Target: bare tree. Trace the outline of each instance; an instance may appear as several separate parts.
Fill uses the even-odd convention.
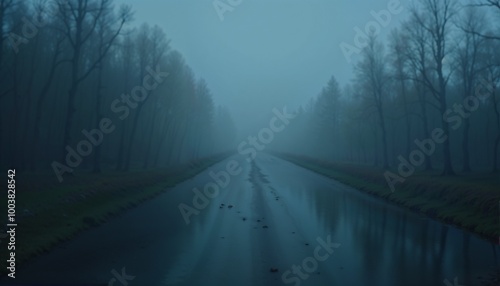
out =
[[[484,68],[480,63],[481,49],[485,42],[485,38],[480,36],[476,32],[481,31],[485,29],[484,14],[480,14],[477,10],[469,7],[469,8],[465,10],[465,15],[460,21],[459,25],[464,32],[459,47],[456,51],[456,61],[458,64],[458,73],[457,77],[460,83],[461,81],[462,95],[464,99],[472,95],[478,83],[479,72]],[[464,120],[464,130],[462,140],[463,164],[463,171],[468,172],[471,170],[470,165],[469,138],[470,120]]]
[[[72,53],[69,60],[71,66],[69,87],[65,121],[65,125],[63,133],[63,146],[69,145],[71,140],[71,134],[73,123],[73,118],[75,111],[75,97],[77,93],[79,85],[96,69],[111,48],[113,43],[120,33],[125,24],[131,19],[130,7],[123,6],[120,12],[119,19],[116,26],[96,57],[88,63],[82,65],[82,58],[86,55],[88,41],[95,32],[100,19],[110,9],[112,9],[112,0],[56,0],[58,12],[58,17],[64,27],[62,30],[70,46]],[[62,160],[64,160],[66,150],[62,149]]]
[[[137,45],[136,48],[139,65],[139,81],[142,82],[146,71],[146,67],[154,67],[159,65],[166,52],[169,50],[169,43],[163,31],[157,26],[150,28],[149,25],[145,24],[141,26],[141,27],[137,35],[136,41]],[[131,131],[130,138],[129,155],[126,160],[125,165],[125,170],[129,170],[132,157],[132,152],[134,145],[135,137],[141,113],[147,101],[151,96],[154,91],[147,91],[146,99],[142,103],[138,105],[136,109]],[[146,155],[145,164],[148,165],[148,159]]]
[[[408,97],[407,90],[407,82],[409,78],[408,71],[408,58],[406,57],[408,49],[408,43],[407,39],[403,33],[398,30],[394,30],[390,37],[391,42],[390,47],[391,50],[393,71],[395,81],[399,84],[399,94],[398,98],[401,98],[403,107],[403,115],[405,122],[406,128],[405,132],[406,138],[406,154],[410,154],[411,146],[411,132],[412,132],[410,116]]]
[[[375,36],[373,34],[369,37],[367,46],[363,51],[362,58],[357,66],[356,65],[357,78],[361,85],[364,89],[365,93],[368,97],[369,102],[375,107],[377,113],[378,123],[381,131],[382,151],[382,158],[383,168],[389,168],[388,156],[387,135],[384,110],[385,92],[384,88],[388,81],[388,74],[386,70],[385,57],[383,50],[383,46],[377,41]]]
[[[428,75],[430,68],[428,62],[428,51],[425,40],[427,35],[425,29],[421,26],[417,24],[415,19],[413,18],[403,24],[404,38],[407,43],[406,58],[408,59],[409,69],[408,75],[412,82],[412,87],[416,94],[419,111],[418,118],[420,118],[422,123],[423,137],[426,138],[431,138],[429,126],[429,115],[428,106],[433,107],[439,110],[435,97],[430,97],[430,90],[425,84],[424,78],[427,73]],[[432,158],[428,157],[425,161],[425,170],[430,170],[433,168],[432,163]]]
[[[49,38],[49,41],[43,51],[48,56],[49,60],[48,65],[45,70],[46,76],[42,82],[40,90],[35,98],[35,115],[33,120],[34,132],[31,143],[34,146],[39,146],[41,134],[41,127],[43,107],[49,94],[49,91],[53,84],[57,70],[65,61],[62,56],[63,53],[64,35],[59,27],[55,26],[57,23],[51,23],[45,36]],[[34,151],[30,158],[29,167],[30,171],[34,171],[36,167],[36,163],[39,158],[40,154]],[[35,150],[39,150],[41,149],[33,148]],[[40,5],[44,5],[41,2]]]
[[[104,96],[103,91],[105,88],[103,81],[104,74],[103,73],[104,68],[107,63],[107,51],[113,43],[112,38],[115,37],[116,32],[111,29],[116,23],[116,21],[122,21],[122,19],[116,19],[112,9],[105,9],[98,20],[96,27],[97,57],[104,55],[97,65],[96,67],[97,71],[97,89],[94,108],[95,108],[95,121],[96,127],[99,123],[99,120],[104,117],[102,109],[102,101]],[[95,147],[93,162],[93,173],[101,173],[101,145]]]
[[[500,13],[500,0],[481,0],[466,6],[470,7],[483,8],[487,8],[493,10],[494,10],[498,13]],[[491,32],[487,32],[479,30],[471,29],[467,27],[463,27],[466,32],[491,40],[500,40],[500,36],[492,34]]]
[[[453,68],[444,64],[450,54],[451,50],[448,44],[451,31],[451,21],[457,12],[457,3],[453,0],[421,0],[422,8],[421,12],[414,6],[411,12],[414,23],[423,28],[426,33],[425,46],[429,51],[430,58],[417,62],[420,75],[422,75],[421,81],[430,91],[437,101],[440,113],[444,115],[447,109],[447,89],[448,83],[453,72]],[[450,134],[448,125],[443,118],[442,127],[446,139],[443,143],[443,175],[454,175],[451,159],[450,143],[449,138]],[[427,60],[431,65],[428,70],[426,64]]]
[[[126,33],[122,39],[119,50],[122,72],[123,70],[123,75],[120,79],[122,80],[122,93],[128,93],[131,86],[130,81],[132,77],[133,58],[134,54],[133,35],[133,30]],[[120,131],[120,138],[117,156],[116,170],[123,170],[125,166],[126,158],[125,153],[127,146],[128,141],[126,136],[128,128],[128,121],[122,121]]]

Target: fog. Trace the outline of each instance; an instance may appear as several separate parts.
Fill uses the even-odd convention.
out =
[[[124,2],[134,6],[136,23],[145,22],[158,25],[164,29],[174,48],[180,50],[197,75],[206,79],[213,94],[214,101],[229,108],[238,127],[240,138],[245,137],[259,129],[269,120],[272,108],[286,106],[292,110],[304,105],[321,91],[324,84],[334,74],[341,85],[349,83],[352,78],[353,68],[352,62],[347,61],[340,47],[341,42],[353,44],[355,26],[364,30],[366,23],[374,19],[370,12],[387,9],[389,0],[364,1],[243,1],[231,11],[223,12],[222,22],[213,3],[209,1],[156,1],[152,0],[138,1],[129,0]],[[385,36],[404,19],[410,7],[409,1],[400,1],[404,12],[393,16],[388,26],[381,31],[381,37]],[[359,57],[356,53],[352,57],[353,61]]]
[[[0,0],[0,171],[4,173],[5,191],[0,207],[0,285],[165,285],[188,286],[364,285],[383,286],[420,285],[500,285],[499,211],[500,193],[500,9],[499,0],[123,0]]]
[[[61,160],[85,155],[73,152],[83,141],[78,139],[103,120],[109,125],[110,139],[104,142],[106,160],[117,169],[128,169],[134,164],[149,166],[153,160],[169,166],[218,152],[234,150],[248,155],[244,145],[255,136],[266,146],[252,146],[259,151],[270,150],[306,155],[336,161],[370,164],[386,168],[400,166],[418,145],[415,141],[424,142],[442,129],[445,140],[426,154],[425,171],[441,165],[447,175],[456,169],[484,171],[498,169],[498,115],[496,93],[496,48],[499,42],[493,32],[499,17],[494,5],[469,5],[475,2],[440,3],[433,1],[246,1],[214,2],[158,1],[87,1],[64,4],[60,1],[18,2],[6,1],[4,11],[4,71],[13,70],[2,85],[5,111],[15,111],[21,130],[2,118],[2,129],[13,134],[13,140],[0,143],[15,150],[8,153],[4,162],[14,162],[16,156],[23,156],[20,165],[32,170],[57,168]],[[268,127],[276,111],[298,115],[284,130],[269,132]],[[95,171],[101,169],[101,146],[90,151]],[[30,139],[44,145],[46,152],[22,149]],[[157,82],[151,91],[139,89],[152,75]],[[122,125],[118,129],[107,116],[117,114]],[[76,159],[75,165],[90,164],[90,160]],[[50,106],[58,107],[51,115],[43,113]],[[75,18],[71,11],[80,9],[82,16]],[[59,124],[61,131],[55,131],[52,124]],[[489,89],[489,94],[480,93],[482,89]],[[132,93],[143,92],[142,98]]]

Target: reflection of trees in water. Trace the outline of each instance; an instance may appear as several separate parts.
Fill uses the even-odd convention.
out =
[[[342,256],[341,265],[325,264],[334,278],[340,271],[337,266],[354,267],[359,276],[352,279],[370,285],[385,283],[389,285],[441,285],[444,278],[452,279],[458,276],[460,282],[465,285],[475,285],[469,282],[476,278],[475,273],[486,261],[477,255],[478,246],[469,244],[470,236],[459,231],[414,213],[385,203],[355,190],[333,185],[317,183],[292,176],[288,182],[289,200],[297,204],[289,206],[299,222],[320,235],[322,233],[331,234],[333,240],[341,243],[347,250],[348,256]],[[455,235],[464,239],[462,246],[462,239],[454,239]],[[480,240],[476,242],[486,248]]]
[[[353,244],[359,247],[354,255],[359,254],[362,260],[362,273],[368,283],[375,277],[382,277],[387,270],[388,263],[393,264],[394,270],[390,272],[390,281],[399,285],[407,285],[414,282],[425,283],[433,283],[435,277],[439,278],[442,274],[444,254],[446,249],[447,226],[431,227],[429,219],[421,219],[416,216],[408,216],[406,212],[401,212],[386,205],[378,203],[372,199],[361,195],[344,193],[342,197],[342,207],[345,220],[345,235],[352,239]],[[427,273],[425,275],[416,273],[417,270]],[[408,222],[413,227],[407,228]]]

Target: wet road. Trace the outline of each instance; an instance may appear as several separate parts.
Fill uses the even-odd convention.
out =
[[[240,156],[234,156],[214,166],[202,173],[102,226],[92,229],[17,270],[16,283],[50,282],[71,285],[86,284],[109,285],[184,285],[189,286],[204,285],[354,285],[386,286],[391,285],[453,285],[455,277],[461,286],[478,285],[479,278],[499,267],[499,247],[464,232],[391,205],[280,159],[269,155],[261,154],[252,164]],[[215,182],[221,184],[218,195],[213,187],[206,190],[211,198],[201,199],[192,190],[196,188],[202,193],[205,186],[215,186]],[[5,279],[0,284],[11,283],[13,279]],[[179,208],[180,203],[185,213],[183,217]]]

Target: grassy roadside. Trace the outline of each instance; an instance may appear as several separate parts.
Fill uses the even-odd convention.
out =
[[[384,177],[384,169],[354,165],[330,163],[302,156],[286,154],[275,154],[281,158],[308,169],[331,178],[362,191],[379,197],[402,206],[427,215],[437,220],[463,228],[495,243],[499,243],[500,233],[500,223],[499,219],[500,209],[500,179],[498,175],[469,175],[450,177],[443,177],[436,174],[415,174],[407,178],[405,182],[396,185],[396,192],[391,192]]]
[[[179,183],[188,179],[226,158],[232,154],[223,154],[199,160],[175,169],[163,169],[122,173],[82,174],[67,177],[64,182],[60,184],[53,178],[53,174],[45,175],[16,175],[16,218],[18,225],[16,229],[16,267],[29,259],[46,252],[59,243],[70,239],[85,229],[101,224],[113,217],[143,202],[156,196]],[[0,238],[0,275],[6,275],[7,260],[9,253],[7,249],[8,238]],[[0,214],[5,214],[6,223],[7,206],[6,201],[0,205]],[[2,222],[1,226],[6,225]]]

